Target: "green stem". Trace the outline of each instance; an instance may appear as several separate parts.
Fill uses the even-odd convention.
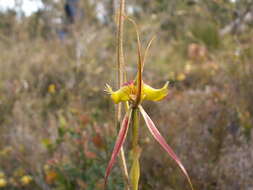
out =
[[[139,130],[139,113],[138,109],[133,109],[133,120],[132,135],[133,135],[132,138],[132,148],[135,149],[138,144]]]
[[[140,175],[140,168],[139,159],[141,151],[141,150],[138,144],[139,132],[139,113],[138,109],[133,109],[133,116],[132,123],[133,121],[132,132],[132,156],[131,154],[132,164],[130,174],[131,184],[132,190],[138,190],[138,186]]]

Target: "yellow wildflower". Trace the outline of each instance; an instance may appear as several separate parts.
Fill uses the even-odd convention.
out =
[[[0,178],[0,188],[5,187],[7,185],[7,181],[3,178]]]
[[[193,188],[190,178],[187,172],[177,156],[169,145],[167,144],[165,139],[160,133],[151,119],[142,107],[141,104],[143,100],[147,100],[156,101],[162,100],[168,93],[168,82],[160,89],[155,89],[144,83],[142,79],[143,69],[147,52],[151,44],[152,38],[145,51],[142,57],[139,35],[137,30],[138,50],[138,70],[137,75],[134,81],[125,84],[119,89],[114,92],[108,84],[105,91],[110,94],[111,98],[116,104],[122,102],[129,101],[129,104],[126,105],[127,111],[121,124],[121,125],[113,151],[105,173],[105,180],[104,187],[106,188],[108,178],[115,163],[118,155],[126,139],[128,130],[132,121],[134,123],[132,124],[133,130],[133,138],[132,142],[133,150],[132,161],[133,161],[130,173],[130,181],[132,189],[137,190],[139,181],[140,173],[140,164],[139,162],[140,150],[138,150],[138,113],[140,112],[143,117],[147,127],[152,135],[155,139],[162,147],[171,158],[175,161],[182,171],[186,177],[190,185],[192,190]],[[179,79],[183,80],[186,78],[183,72]],[[134,20],[133,22],[136,26]]]
[[[23,176],[20,180],[20,181],[22,184],[23,185],[27,185],[31,183],[32,179],[32,177],[28,175]]]
[[[144,84],[143,87],[143,100],[158,101],[162,100],[162,99],[168,95],[168,86],[169,82],[166,82],[164,86],[162,88],[158,89],[152,88],[151,86]]]
[[[111,95],[111,99],[117,104],[120,102],[125,101],[129,101],[130,99],[130,95],[136,93],[133,91],[136,91],[136,87],[134,86],[133,82],[129,82],[129,83],[123,85],[119,90],[115,91],[113,91],[111,87],[107,84],[106,85],[106,89],[105,91]]]
[[[182,81],[186,79],[186,75],[184,73],[180,73],[177,77],[178,82],[179,81]]]
[[[130,100],[134,101],[136,99],[137,93],[137,86],[133,83],[135,82],[129,82],[125,84],[118,90],[114,91],[113,91],[111,87],[107,84],[106,87],[106,92],[108,92],[111,96],[111,98],[116,104],[120,102],[130,101]],[[141,100],[159,101],[166,97],[168,93],[168,82],[166,82],[166,83],[162,88],[158,89],[156,89],[144,83],[143,82],[143,86],[141,94]]]
[[[48,92],[52,94],[54,94],[56,92],[56,88],[55,84],[50,84],[48,87]]]

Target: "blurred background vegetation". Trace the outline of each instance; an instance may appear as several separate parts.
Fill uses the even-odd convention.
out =
[[[103,179],[106,165],[110,156],[117,131],[114,127],[114,105],[103,91],[105,83],[117,85],[115,79],[116,60],[115,56],[116,42],[115,37],[116,31],[115,16],[118,0],[80,0],[77,9],[79,14],[72,22],[66,14],[66,2],[62,0],[42,0],[43,7],[27,17],[22,9],[24,1],[17,1],[15,9],[1,10],[0,15],[0,189],[17,190],[95,190],[103,189]],[[253,190],[253,151],[252,147],[253,105],[253,2],[249,0],[169,0],[127,0],[127,14],[135,20],[139,27],[143,45],[155,34],[156,39],[152,45],[145,67],[144,80],[153,86],[160,87],[165,81],[170,80],[170,94],[162,103],[146,103],[144,106],[158,124],[162,132],[181,159],[188,171],[196,189],[207,190]],[[145,129],[141,129],[141,145],[144,150],[141,159],[141,179],[140,190],[182,190],[188,188],[187,183],[176,166],[152,139]],[[136,41],[134,27],[126,20],[124,38],[126,70],[129,78],[135,74],[136,54]],[[123,189],[123,181],[119,167],[116,165],[110,178],[109,190]]]

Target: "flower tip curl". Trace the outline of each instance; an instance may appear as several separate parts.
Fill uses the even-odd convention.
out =
[[[167,81],[163,87],[159,89],[156,89],[148,85],[144,84],[143,90],[144,92],[144,99],[147,100],[155,101],[159,101],[165,98],[168,94],[168,89],[169,81]]]

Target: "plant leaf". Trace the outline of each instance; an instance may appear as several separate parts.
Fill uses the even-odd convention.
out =
[[[193,186],[191,182],[190,178],[186,170],[181,162],[170,146],[169,146],[164,138],[160,133],[151,119],[145,111],[140,105],[139,108],[139,109],[141,113],[142,114],[146,124],[148,128],[152,135],[155,139],[169,155],[177,164],[182,171],[186,177],[190,185],[192,190],[193,190]]]
[[[116,140],[113,151],[111,157],[111,158],[108,164],[105,175],[105,186],[106,188],[107,181],[113,166],[115,164],[116,158],[121,148],[125,141],[127,133],[131,119],[132,113],[132,109],[130,109],[129,112],[127,112],[123,119],[121,127]]]

